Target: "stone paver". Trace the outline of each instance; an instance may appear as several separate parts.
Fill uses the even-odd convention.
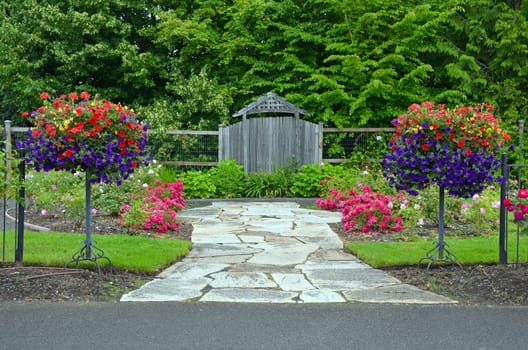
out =
[[[372,268],[344,250],[340,238],[329,228],[328,223],[340,222],[340,213],[334,212],[301,208],[295,202],[269,202],[215,201],[209,207],[195,208],[182,211],[178,217],[193,224],[192,249],[188,256],[159,274],[156,279],[122,297],[121,301],[182,301],[268,303],[334,303],[353,302],[421,304],[454,303],[449,299],[405,284],[381,271]]]

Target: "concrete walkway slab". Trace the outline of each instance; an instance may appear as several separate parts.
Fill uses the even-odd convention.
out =
[[[301,291],[312,290],[316,288],[306,280],[304,274],[298,273],[272,273],[272,277],[282,290],[287,291]]]
[[[209,284],[210,287],[215,288],[253,288],[257,289],[262,288],[276,288],[277,284],[270,280],[266,274],[262,272],[218,272],[220,273],[215,273],[209,276],[213,279]]]
[[[298,293],[282,291],[261,289],[230,288],[226,288],[222,289],[212,289],[199,300],[209,302],[228,302],[251,303],[296,303],[295,298],[298,297]]]

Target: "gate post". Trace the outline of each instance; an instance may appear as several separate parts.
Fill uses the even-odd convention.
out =
[[[243,115],[242,127],[243,129],[243,164],[245,172],[249,172],[249,154],[248,156],[249,148],[249,131],[248,120],[246,114],[245,112]]]
[[[318,161],[319,167],[323,162],[323,129],[324,125],[323,122],[319,122],[318,125],[318,141],[317,139],[318,145],[317,144],[318,149]]]
[[[224,153],[225,155],[224,148],[224,126],[223,124],[219,124],[218,127],[218,163],[219,165],[220,161],[224,159]]]
[[[5,120],[4,123],[5,145],[6,160],[7,174],[7,179],[10,179],[12,172],[12,162],[10,158],[11,157],[12,149],[12,145],[11,124],[11,120]]]
[[[509,168],[507,162],[507,158],[506,153],[503,153],[501,159],[501,170],[502,180],[500,192],[500,217],[499,240],[499,264],[507,264],[508,259],[507,256],[507,213],[506,208],[504,204],[507,194],[507,184],[509,176]]]

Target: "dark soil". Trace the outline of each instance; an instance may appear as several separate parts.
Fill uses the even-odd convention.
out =
[[[0,301],[44,301],[48,302],[61,301],[118,301],[123,294],[150,280],[154,277],[122,271],[117,271],[113,274],[104,272],[100,275],[95,271],[42,267],[12,266],[0,268]],[[428,272],[425,266],[419,267],[402,267],[389,269],[385,271],[404,282],[458,300],[460,304],[479,305],[528,305],[528,266],[475,265],[459,267],[454,265],[440,267],[434,266]],[[28,215],[28,222],[45,226],[57,231],[84,233],[83,225],[64,219],[47,219],[37,215]],[[92,226],[95,232],[102,232],[116,234],[138,234],[122,229],[117,218],[94,216]],[[386,236],[367,236],[359,234],[349,235],[343,232],[340,224],[331,225],[344,242],[352,240],[392,240]],[[172,233],[173,238],[190,240],[192,225],[181,223],[179,231]]]

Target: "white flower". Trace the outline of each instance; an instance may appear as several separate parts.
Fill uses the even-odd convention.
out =
[[[154,170],[153,169],[149,169],[148,172],[149,176],[150,175],[154,174]]]
[[[376,140],[379,141],[383,140],[382,139],[382,136],[378,135],[377,137],[376,135]]]
[[[421,226],[420,227],[424,226],[425,223],[423,218],[420,218],[417,222],[417,226]]]
[[[415,204],[414,207],[414,209],[419,210],[421,208],[420,205],[421,204]]]
[[[142,187],[144,188],[148,188],[148,184],[147,183],[143,183]]]

